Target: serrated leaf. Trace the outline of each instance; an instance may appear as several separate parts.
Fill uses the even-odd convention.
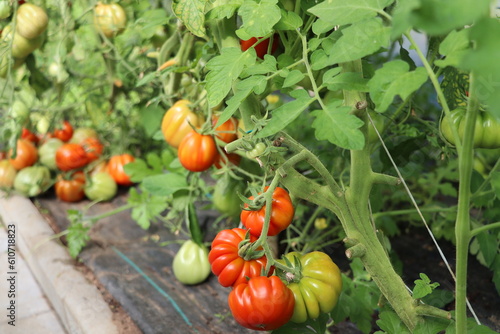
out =
[[[134,182],[141,182],[145,177],[158,174],[158,172],[157,172],[152,169],[148,167],[147,163],[143,160],[139,158],[137,158],[132,162],[125,165],[124,168],[125,173],[130,176],[130,179]]]
[[[387,333],[409,334],[410,333],[400,319],[396,313],[392,311],[384,311],[380,313],[379,318],[376,322],[379,327]]]
[[[283,88],[290,87],[301,81],[305,76],[301,71],[297,70],[291,70],[293,71],[289,72],[285,79],[283,83]]]
[[[334,101],[334,102],[326,106],[326,110],[316,110],[311,113],[315,118],[312,124],[313,128],[315,128],[315,135],[318,140],[327,140],[331,143],[346,149],[359,150],[363,148],[365,140],[364,136],[359,129],[364,125],[363,121],[354,115],[350,114],[351,110],[351,107],[345,106],[341,106],[342,101]]]
[[[464,29],[464,30],[450,32],[446,37],[441,43],[439,47],[439,53],[446,57],[443,59],[435,60],[435,64],[441,67],[452,66],[456,67],[460,64],[463,57],[466,54],[469,47],[470,43],[468,36],[469,31]]]
[[[442,35],[447,33],[454,29],[463,27],[466,25],[470,25],[490,10],[490,0],[465,0],[459,1],[437,0],[421,0],[419,6],[411,14],[409,21],[412,25],[426,32],[430,35]]]
[[[426,275],[422,273],[420,275],[421,279],[417,280],[414,281],[415,285],[413,289],[413,298],[416,299],[420,299],[432,293],[433,290],[439,286],[439,283],[431,283],[431,282],[427,275]]]
[[[140,227],[144,229],[148,229],[152,221],[153,221],[163,212],[167,209],[167,198],[163,196],[154,196],[147,192],[140,193],[139,194],[135,188],[130,188],[129,194],[128,203],[134,205],[134,206],[131,212],[131,217],[137,222]]]
[[[241,78],[245,78],[254,75],[262,75],[277,71],[277,62],[275,57],[266,54],[264,57],[264,60],[258,63],[253,66],[245,68],[242,72],[240,76]]]
[[[208,12],[206,16],[206,20],[222,19],[227,18],[231,18],[236,12],[243,2],[243,0],[232,0],[231,3],[228,3],[221,5],[215,7]]]
[[[303,25],[303,22],[300,16],[294,12],[287,11],[283,10],[281,10],[281,18],[278,23],[274,26],[274,29],[279,30],[295,30],[299,28]]]
[[[498,240],[496,235],[485,233],[481,233],[476,236],[478,241],[480,250],[481,252],[486,266],[489,267],[494,263],[495,258],[498,254]]]
[[[263,37],[273,32],[273,26],[281,19],[281,13],[280,9],[277,5],[277,0],[262,0],[259,2],[252,0],[245,0],[243,4],[239,7],[238,13],[242,20],[242,24],[240,28],[236,33],[242,39],[246,40],[252,37]]]
[[[157,196],[168,196],[174,193],[179,190],[188,188],[188,185],[184,175],[172,173],[164,174],[150,176],[143,178],[142,185],[145,191]]]
[[[342,36],[329,48],[324,46],[325,51],[328,55],[328,65],[351,61],[370,55],[389,45],[390,37],[390,28],[383,25],[382,20],[378,18],[372,18],[354,24],[342,30]]]
[[[305,90],[304,89],[293,91],[292,96],[295,100],[284,104],[277,108],[272,111],[272,117],[266,125],[256,136],[256,138],[262,138],[270,136],[285,128],[289,124],[294,120],[314,101]]]
[[[175,14],[193,34],[199,37],[206,37],[206,32],[204,24],[205,22],[205,6],[208,2],[208,0],[177,0],[172,3],[172,7]]]
[[[411,94],[418,89],[427,79],[427,74],[425,69],[421,67],[418,68],[414,71],[409,71],[409,65],[405,62],[401,60],[395,60],[384,64],[382,68],[378,69],[368,83],[371,98],[372,98],[376,105],[376,111],[381,112],[385,112],[388,108],[396,96],[400,96],[403,99],[405,99]]]
[[[206,64],[206,67],[209,71],[206,77],[207,82],[206,86],[208,97],[209,106],[213,108],[219,104],[227,95],[231,89],[234,79],[235,81],[242,72],[244,68],[254,65],[256,61],[255,53],[247,52],[243,52],[238,48],[223,48],[220,55],[213,58]]]
[[[319,4],[308,9],[308,11],[323,20],[332,22],[336,25],[342,25],[354,23],[375,16],[394,1],[392,0],[353,0],[349,1],[339,0],[330,0],[319,3]]]
[[[401,37],[402,34],[408,31],[411,27],[411,23],[410,19],[413,11],[420,6],[420,0],[406,0],[404,1],[398,1],[396,6],[392,14],[393,18],[392,23],[391,36],[391,40],[395,40]]]
[[[253,76],[241,81],[236,84],[236,91],[232,97],[227,101],[227,106],[224,110],[219,116],[218,122],[214,127],[216,128],[228,120],[236,112],[243,101],[250,95],[254,88],[260,85],[267,80],[262,76]]]
[[[363,92],[368,92],[368,79],[362,78],[359,73],[351,72],[345,72],[338,75],[328,79],[328,81],[323,81],[322,85],[325,85],[328,89],[332,91],[341,90],[355,90]]]
[[[490,18],[483,19],[476,23],[470,30],[470,38],[474,41],[475,45],[474,49],[470,50],[464,57],[461,66],[465,69],[475,72],[476,91],[475,93],[480,100],[490,106],[489,111],[495,118],[500,119],[500,108],[497,107],[500,105],[500,66],[498,66],[498,59],[500,59],[500,43],[498,43],[498,36],[500,36],[500,23],[498,19]]]
[[[76,223],[72,223],[68,228],[68,234],[67,232],[66,237],[68,248],[69,253],[74,259],[78,256],[83,248],[87,243],[90,238],[88,234],[90,227],[85,227],[81,221]]]

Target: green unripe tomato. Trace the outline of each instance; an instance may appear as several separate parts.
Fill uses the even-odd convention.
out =
[[[261,142],[258,142],[254,147],[254,148],[250,150],[245,152],[246,153],[246,157],[250,159],[254,159],[258,157],[263,154],[267,147],[266,147],[265,143]]]
[[[36,49],[42,45],[44,37],[41,35],[33,39],[29,39],[21,35],[17,32],[12,32],[12,29],[10,25],[7,25],[2,32],[2,40],[10,44],[12,39],[12,48],[11,52],[13,57],[19,59],[24,59]]]
[[[37,196],[43,192],[50,187],[51,183],[51,177],[50,172],[48,168],[44,166],[30,166],[22,169],[18,172],[14,180],[14,189],[24,196],[31,197]]]
[[[9,3],[9,1],[0,1],[0,19],[4,19],[10,16],[12,12],[12,7]]]
[[[100,172],[90,176],[87,180],[86,184],[84,188],[84,192],[87,197],[88,198],[93,201],[107,201],[112,199],[116,195],[118,188],[116,183],[112,176],[106,172]]]
[[[172,269],[175,276],[181,283],[188,285],[193,285],[201,283],[207,279],[211,271],[211,267],[208,258],[208,249],[204,246],[198,244],[191,240],[187,240],[181,247],[173,259]]]
[[[25,125],[28,120],[30,114],[30,110],[29,109],[23,102],[19,100],[15,100],[12,105],[10,109],[10,113],[13,119],[14,119],[20,124]]]
[[[48,167],[51,170],[57,171],[58,169],[55,158],[56,152],[58,148],[64,144],[60,139],[56,138],[50,138],[40,146],[38,151],[39,155],[39,160],[43,165]]]
[[[227,175],[225,175],[217,182],[214,188],[213,197],[213,203],[216,209],[220,211],[221,213],[226,214],[231,217],[236,217],[240,215],[242,202],[237,193],[242,193],[244,189],[244,185],[240,182],[231,178]]]

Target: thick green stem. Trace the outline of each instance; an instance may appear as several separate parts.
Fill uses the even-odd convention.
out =
[[[468,250],[471,236],[470,229],[470,215],[471,177],[474,155],[473,145],[475,126],[479,105],[475,90],[475,78],[474,73],[471,73],[469,79],[469,87],[470,97],[465,118],[465,124],[464,135],[461,150],[458,150],[459,156],[459,186],[457,216],[455,228],[456,242],[456,286],[455,290],[456,298],[456,334],[466,333],[467,329],[467,322],[466,305],[467,299],[466,295],[467,269]]]

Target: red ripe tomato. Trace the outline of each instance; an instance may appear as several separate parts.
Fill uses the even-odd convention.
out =
[[[272,196],[272,209],[269,228],[268,232],[268,236],[272,236],[276,235],[287,228],[290,224],[294,215],[294,208],[290,197],[287,191],[283,188],[277,187]],[[264,223],[266,206],[264,205],[258,210],[242,210],[240,218],[244,226],[249,229],[250,234],[259,237],[261,234]],[[245,204],[244,208],[248,208],[248,204]],[[253,200],[253,195],[248,199]],[[268,190],[267,186],[264,191]]]
[[[222,168],[228,164],[239,165],[241,158],[241,156],[235,153],[228,153],[230,154],[222,153],[218,153],[214,163],[214,165],[217,169],[221,169]]]
[[[35,144],[37,144],[39,141],[39,137],[29,130],[25,128],[22,129],[21,138],[24,139],[25,139]]]
[[[270,331],[279,328],[288,322],[291,318],[293,314],[295,303],[295,299],[292,291],[276,276],[267,277],[265,276],[252,277],[248,282],[237,285],[229,294],[228,301],[230,309],[236,321],[244,327],[255,330],[264,331]]]
[[[107,169],[108,173],[112,176],[116,183],[120,185],[129,186],[134,183],[130,180],[130,177],[126,174],[124,170],[124,166],[129,163],[135,161],[135,159],[132,155],[128,154],[123,154],[117,155],[111,157],[108,163]]]
[[[183,167],[190,171],[199,172],[206,170],[213,165],[217,156],[217,150],[215,141],[213,137],[209,135],[203,135],[193,130],[187,134],[181,142],[178,149],[178,156]]]
[[[262,59],[263,59],[265,54],[268,54],[269,42],[269,38],[267,38],[255,46],[255,50],[258,57]],[[247,40],[240,40],[240,44],[242,51],[245,51],[251,47],[253,47],[256,42],[262,38],[257,38],[253,37]],[[273,45],[272,45],[270,54],[273,54],[276,50],[278,46],[278,38],[276,34],[273,39]]]
[[[57,167],[63,171],[67,171],[76,169],[84,167],[88,164],[88,159],[87,154],[82,146],[78,144],[66,143],[57,149],[55,157]]]
[[[227,143],[229,143],[237,139],[238,124],[238,120],[236,118],[232,117],[231,118],[219,126],[215,129],[216,133],[216,137],[223,141]],[[214,126],[217,124],[219,117],[215,115],[212,118],[212,125]]]
[[[11,164],[15,169],[20,170],[26,167],[32,166],[38,159],[38,152],[36,148],[32,142],[28,140],[24,139],[19,139],[17,142],[16,157],[12,158],[13,154],[12,149],[9,151],[9,155],[10,159],[9,160]]]
[[[104,149],[104,147],[102,143],[97,138],[93,137],[88,137],[82,141],[81,145],[84,149],[86,151],[89,162],[89,163],[96,160],[101,156]]]
[[[53,135],[53,137],[57,138],[64,142],[68,142],[71,139],[73,135],[73,128],[71,124],[67,121],[64,121],[63,124],[62,128],[54,130]]]
[[[238,253],[240,242],[244,240],[247,230],[239,228],[222,230],[217,234],[212,243],[208,258],[212,268],[212,272],[217,276],[220,284],[225,287],[236,286],[241,283],[246,283],[249,278],[261,275],[262,269],[267,265],[267,259],[264,255],[258,259],[248,260],[243,259]],[[254,236],[250,236],[250,243],[258,239]],[[270,269],[269,275],[273,274],[273,268]]]
[[[84,188],[86,179],[84,173],[80,171],[73,173],[70,179],[64,179],[61,173],[58,177],[56,182],[54,186],[55,188],[56,196],[61,200],[67,202],[76,202],[81,200],[85,197]]]

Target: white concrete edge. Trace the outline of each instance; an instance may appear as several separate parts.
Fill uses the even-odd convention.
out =
[[[95,285],[89,282],[74,266],[74,261],[70,256],[66,248],[58,240],[49,238],[55,234],[44,218],[29,199],[18,195],[6,196],[4,192],[0,192],[0,216],[4,225],[15,224],[16,234],[16,250],[20,252],[61,320],[69,334],[118,334],[118,329],[112,319],[112,312]]]

